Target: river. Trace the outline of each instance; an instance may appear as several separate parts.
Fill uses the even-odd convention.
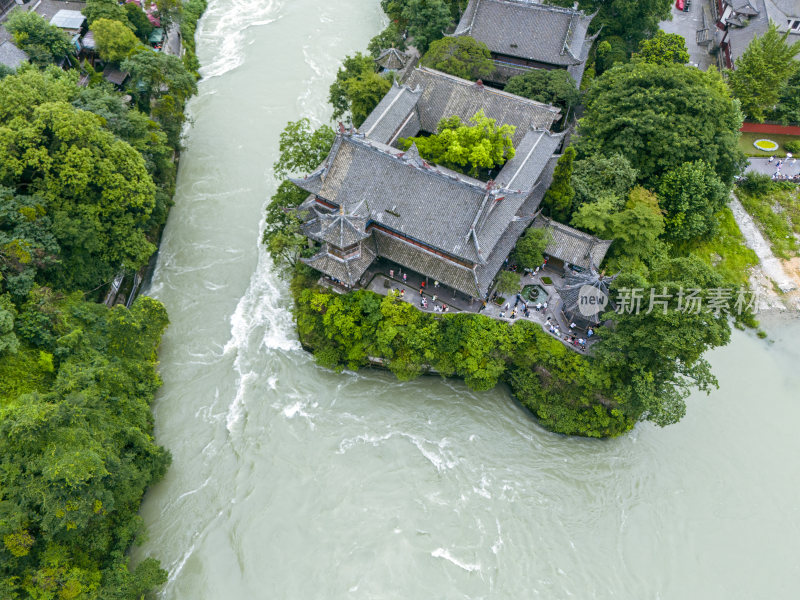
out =
[[[172,451],[173,463],[166,477],[148,492],[141,511],[150,537],[134,556],[157,556],[171,574],[160,596],[164,600],[522,598],[796,599],[800,583],[798,559],[800,455],[796,426],[800,419],[798,321],[774,318],[766,324],[770,340],[735,331],[732,344],[709,355],[721,383],[719,392],[690,398],[687,418],[665,430],[644,423],[624,438],[602,441],[564,438],[541,430],[501,387],[487,393],[472,393],[461,382],[428,377],[404,384],[378,371],[336,374],[316,366],[295,340],[286,287],[257,243],[264,204],[276,186],[269,169],[276,157],[278,136],[286,122],[305,115],[320,123],[328,118],[327,89],[343,56],[363,48],[385,23],[377,0],[212,0],[197,35],[203,79],[189,110],[194,121],[180,167],[178,187],[149,294],[164,302],[172,319],[159,353],[164,384],[154,405],[157,440]]]

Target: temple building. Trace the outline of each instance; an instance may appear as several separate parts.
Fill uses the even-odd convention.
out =
[[[525,0],[470,0],[452,36],[469,36],[487,45],[496,66],[495,73],[487,79],[498,84],[505,84],[509,78],[532,69],[566,69],[580,87],[586,61],[594,38],[587,33],[594,15],[586,15],[583,11],[535,3]]]
[[[547,169],[553,153],[561,142],[561,137],[542,130],[530,130],[515,158],[504,166],[496,181],[483,182],[428,163],[421,158],[415,146],[404,152],[353,131],[340,131],[326,160],[320,168],[305,178],[291,180],[311,195],[298,209],[305,219],[304,234],[321,244],[319,253],[304,262],[348,288],[365,284],[362,277],[374,259],[380,257],[440,282],[471,297],[481,298],[486,296],[495,277],[521,234],[530,223],[549,183],[552,171]]]

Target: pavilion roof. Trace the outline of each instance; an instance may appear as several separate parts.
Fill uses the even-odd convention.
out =
[[[592,264],[599,265],[604,258],[606,253],[612,242],[611,240],[603,240],[592,235],[578,230],[543,216],[538,216],[532,226],[549,230],[551,238],[545,250],[546,254],[570,264],[586,269],[590,268]]]

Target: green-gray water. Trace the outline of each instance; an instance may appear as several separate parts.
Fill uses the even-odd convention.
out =
[[[336,374],[317,367],[297,345],[288,308],[287,285],[276,276],[258,243],[263,206],[275,186],[269,167],[276,158],[278,135],[287,121],[306,115],[319,122],[328,119],[327,90],[343,55],[362,49],[384,23],[378,0],[212,0],[197,37],[204,78],[190,110],[195,121],[181,165],[176,203],[170,216],[150,294],[165,302],[172,321],[159,354],[164,385],[154,408],[158,441],[172,451],[174,462],[166,478],[150,491],[141,510],[151,535],[137,555],[154,554],[171,573],[161,597],[168,600],[522,598],[794,599],[800,589],[800,503],[800,450],[796,430],[800,421],[799,322],[784,319],[767,323],[773,344],[736,331],[731,345],[710,355],[722,387],[710,397],[693,397],[683,423],[664,430],[644,424],[624,438],[602,442],[561,437],[541,430],[501,387],[489,393],[472,393],[462,383],[430,377],[403,384],[381,371]]]

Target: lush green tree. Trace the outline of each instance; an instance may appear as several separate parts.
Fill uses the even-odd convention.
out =
[[[580,0],[579,7],[588,13],[598,13],[592,23],[593,31],[602,27],[601,37],[605,38],[612,36],[621,36],[630,44],[632,48],[636,48],[640,40],[655,35],[658,30],[659,23],[670,18],[671,0]],[[574,0],[548,0],[548,3],[570,8],[574,5]]]
[[[712,268],[694,257],[682,258],[659,257],[646,276],[623,273],[615,282],[617,305],[620,312],[613,316],[614,327],[600,329],[601,342],[594,347],[594,358],[598,367],[614,380],[631,382],[624,392],[633,413],[662,426],[677,422],[685,414],[685,400],[693,386],[705,392],[717,386],[709,364],[702,356],[707,349],[727,344],[731,335],[725,312],[716,314],[701,304],[697,312],[686,298],[694,290],[724,289],[722,279]],[[649,311],[650,289],[656,294],[655,299],[667,304],[657,304]],[[644,298],[639,311],[632,300],[637,293]]]
[[[666,233],[670,239],[683,241],[701,238],[710,239],[716,232],[717,222],[715,214],[727,204],[729,190],[720,180],[710,166],[703,160],[684,163],[663,175],[658,186],[659,202],[666,215]]]
[[[59,302],[57,358],[40,352],[40,362],[56,373],[49,390],[28,395],[6,406],[0,424],[0,483],[2,487],[0,530],[0,588],[6,598],[101,598],[137,600],[167,578],[152,558],[130,572],[125,555],[142,523],[136,512],[146,487],[164,474],[170,456],[153,442],[149,405],[160,382],[155,369],[157,345],[167,321],[163,306],[148,297],[137,300],[130,311],[81,301],[80,294]]]
[[[173,23],[177,22],[181,16],[182,8],[182,0],[155,0],[155,3],[158,9],[158,14],[162,27],[167,28]]]
[[[182,112],[185,103],[197,90],[196,79],[186,68],[179,58],[162,52],[156,52],[148,48],[140,47],[139,51],[126,58],[121,67],[125,71],[129,72],[130,76],[128,88],[137,100],[137,104],[142,112],[149,114],[152,102],[166,95],[174,97]]]
[[[497,291],[503,294],[513,294],[519,291],[521,286],[520,281],[520,274],[510,271],[502,270],[497,277]]]
[[[427,160],[457,170],[478,176],[481,170],[489,170],[501,165],[514,156],[515,152],[512,144],[515,127],[510,125],[497,126],[495,119],[487,118],[482,109],[470,119],[471,125],[464,124],[458,116],[442,119],[437,126],[436,134],[426,137],[406,138],[399,141],[404,150],[410,148],[415,143],[421,156]]]
[[[13,69],[4,64],[0,64],[0,79],[8,75],[10,75],[15,73],[15,69]]]
[[[422,65],[468,80],[476,80],[487,77],[496,69],[491,59],[491,54],[486,44],[468,36],[460,36],[458,37],[447,37],[432,42],[427,52],[420,61]]]
[[[101,18],[94,21],[90,28],[94,35],[98,53],[103,60],[114,63],[118,63],[128,57],[135,48],[141,44],[130,28],[119,22],[105,18]]]
[[[543,261],[543,256],[545,249],[551,240],[551,235],[546,229],[534,227],[529,227],[519,239],[513,252],[513,257],[516,263],[522,267],[532,270],[541,265]]]
[[[128,18],[127,5],[123,6],[119,4],[116,0],[88,0],[81,12],[87,17],[87,22],[90,27],[99,19],[106,19],[116,21],[121,23],[130,29],[135,30]],[[143,14],[142,9],[134,4],[134,7]]]
[[[391,88],[391,83],[389,79],[374,72],[369,72],[357,77],[347,80],[344,86],[345,93],[348,99],[352,122],[355,127],[360,127],[372,111]]]
[[[794,123],[792,124],[800,123],[800,69],[790,78],[782,89],[778,103],[771,118],[785,124]]]
[[[357,127],[361,125],[370,113],[389,90],[391,86],[390,80],[376,73],[374,60],[369,55],[364,55],[359,52],[352,56],[346,57],[329,92],[329,101],[334,107],[333,119],[338,119],[350,112],[353,124]]]
[[[329,126],[324,125],[312,130],[310,121],[306,117],[297,121],[289,122],[280,135],[279,148],[279,157],[273,165],[273,171],[276,178],[284,178],[290,175],[306,174],[316,170],[329,153],[335,138],[335,132]]]
[[[780,34],[775,23],[771,21],[768,29],[763,35],[753,39],[740,57],[736,59],[735,70],[728,73],[728,82],[735,97],[740,100],[743,112],[751,119],[762,122],[779,102],[781,93],[792,76],[798,73],[800,65],[794,58],[800,51],[800,41],[790,44],[786,42],[790,31]]]
[[[654,37],[640,41],[639,46],[639,52],[635,55],[646,62],[663,65],[672,63],[683,64],[687,64],[690,58],[686,45],[685,38],[678,34],[668,34],[661,30],[658,30]]]
[[[573,215],[572,224],[577,227],[588,231],[604,239],[615,240],[610,255],[617,266],[632,267],[634,261],[642,261],[661,248],[658,241],[665,228],[664,217],[655,194],[638,186],[632,189],[624,206],[620,208],[615,197],[610,195],[593,202],[583,204]]]
[[[124,5],[124,11],[132,30],[141,42],[147,43],[153,27],[142,8],[135,3],[131,2]]]
[[[571,181],[575,192],[574,207],[578,208],[586,202],[595,202],[601,197],[611,196],[615,199],[617,210],[621,207],[637,180],[637,172],[631,166],[629,161],[621,154],[616,153],[609,156],[595,154],[575,161]]]
[[[16,312],[14,305],[10,300],[7,295],[0,295],[0,361],[5,354],[13,354],[17,352],[19,348],[19,343],[14,331],[14,320]]]
[[[306,199],[309,194],[286,179],[278,187],[267,206],[266,213],[266,223],[262,240],[276,265],[294,265],[307,245],[307,239],[300,232],[300,218],[293,210]],[[313,131],[310,122],[306,117],[297,121],[289,122],[280,136],[280,156],[273,166],[273,172],[277,178],[311,172],[317,169],[327,156],[335,138],[335,132],[325,124]]]
[[[612,68],[618,64],[625,64],[628,60],[628,44],[621,36],[609,36],[597,45],[595,67],[598,75]]]
[[[368,44],[367,49],[370,54],[373,58],[377,58],[384,49],[395,48],[402,51],[406,49],[406,44],[398,25],[393,21],[380,33],[372,38]]]
[[[136,100],[137,107],[144,113],[153,115],[166,134],[170,145],[175,149],[179,149],[182,126],[185,120],[184,108],[187,101],[198,90],[195,77],[178,57],[139,46],[139,49],[123,61],[121,69],[130,73],[128,89]]]
[[[0,81],[0,96],[9,104],[0,103],[0,152],[4,157],[0,170],[0,185],[40,198],[46,214],[52,221],[52,233],[61,248],[61,263],[51,270],[50,277],[61,286],[92,288],[110,279],[119,267],[137,268],[144,264],[154,249],[144,231],[155,202],[155,188],[140,154],[104,128],[102,121],[94,114],[76,109],[63,101],[48,102],[41,96],[34,105],[19,100],[50,88],[58,89],[50,74],[32,73],[8,77]],[[40,76],[39,86],[25,87],[17,78],[27,81]]]
[[[426,53],[431,43],[443,37],[446,29],[450,26],[453,20],[450,7],[444,0],[404,0],[401,16],[407,23],[408,34],[412,38],[413,44],[422,54]]]
[[[560,69],[547,70],[541,69],[535,69],[511,78],[504,89],[510,93],[559,107],[565,117],[569,114],[570,110],[580,102],[580,93],[573,78],[566,70]]]
[[[730,184],[743,165],[743,155],[736,145],[742,117],[719,74],[712,69],[707,72],[677,64],[661,65],[638,62],[620,66],[605,73],[597,79],[585,98],[586,111],[579,125],[579,138],[575,144],[581,156],[622,154],[638,172],[640,181],[652,186],[663,173],[686,161],[705,160],[725,184]]]
[[[347,82],[359,78],[363,78],[375,73],[375,64],[373,58],[358,52],[352,56],[346,56],[342,65],[337,72],[336,78],[329,90],[329,101],[334,108],[333,117],[334,120],[342,118],[350,109],[350,100],[347,93]]]
[[[57,27],[51,25],[38,14],[32,11],[14,10],[3,25],[13,35],[16,45],[27,52],[34,63],[41,65],[58,62],[64,58],[74,56],[74,47],[66,33]]]
[[[575,192],[571,182],[574,161],[577,151],[570,145],[559,158],[553,174],[553,180],[542,201],[542,206],[549,216],[564,223],[568,218],[572,210],[572,204]]]

